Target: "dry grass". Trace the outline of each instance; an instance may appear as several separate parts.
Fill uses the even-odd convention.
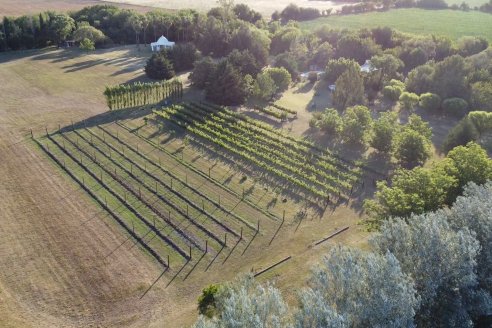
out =
[[[159,267],[152,262],[147,255],[136,247],[118,247],[127,237],[114,222],[100,213],[100,209],[30,141],[29,134],[31,128],[37,136],[43,133],[46,125],[49,130],[98,115],[107,111],[101,93],[105,85],[129,81],[141,78],[143,64],[148,53],[136,51],[133,46],[101,51],[86,55],[74,50],[35,51],[0,55],[0,75],[5,83],[0,84],[2,99],[0,103],[0,197],[0,308],[0,326],[25,327],[69,327],[92,326],[117,327],[180,327],[190,325],[196,318],[196,300],[202,288],[210,283],[234,279],[237,274],[266,266],[288,255],[292,255],[293,259],[260,279],[274,278],[290,299],[294,301],[295,289],[302,286],[310,267],[333,242],[311,248],[313,242],[344,226],[352,226],[349,231],[335,238],[334,241],[352,244],[362,244],[367,236],[357,228],[358,215],[353,208],[360,204],[339,207],[335,212],[328,211],[321,217],[310,216],[299,224],[291,220],[281,228],[280,233],[269,247],[274,225],[242,255],[245,245],[241,244],[223,265],[230,249],[225,250],[205,274],[209,261],[201,261],[185,281],[192,268],[187,265],[173,281],[173,275],[165,274],[141,300],[143,293],[161,274]],[[296,133],[302,133],[302,123],[299,127],[294,123]],[[295,203],[286,216],[293,217]],[[139,124],[138,120],[129,120],[127,124]]]
[[[282,10],[291,3],[294,3],[301,7],[311,7],[324,10],[327,9],[341,7],[343,4],[326,1],[294,0],[278,0],[274,1],[262,0],[241,0],[236,3],[244,3],[248,5],[253,9],[269,17],[273,12],[277,10],[281,11]],[[201,11],[209,10],[210,8],[218,6],[217,1],[211,0],[169,0],[165,1],[151,0],[109,0],[109,2],[130,4],[169,9],[180,9],[189,8]]]
[[[109,1],[95,0],[0,0],[0,16],[19,16],[27,14],[35,14],[43,11],[50,10],[60,12],[64,12],[72,10],[77,10],[87,6],[110,3]],[[123,8],[133,9],[142,12],[149,11],[151,8],[139,5],[112,3],[113,4]]]

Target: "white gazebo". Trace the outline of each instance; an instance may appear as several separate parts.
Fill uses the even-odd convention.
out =
[[[155,42],[153,42],[152,41],[151,46],[152,51],[159,51],[164,49],[171,48],[175,45],[175,42],[168,41],[168,40],[166,37],[162,36]]]

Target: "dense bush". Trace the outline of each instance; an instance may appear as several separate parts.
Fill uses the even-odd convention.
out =
[[[441,103],[441,99],[438,95],[431,93],[425,93],[421,95],[420,96],[420,104],[421,108],[429,112],[435,112],[440,109]]]
[[[473,55],[478,53],[488,48],[488,41],[485,39],[480,37],[466,36],[459,39],[457,43],[458,52],[461,56],[465,57]]]
[[[374,121],[372,128],[372,133],[370,141],[370,146],[377,150],[378,152],[383,153],[388,153],[392,150],[393,144],[393,140],[395,135],[398,131],[397,114],[394,112],[384,112],[378,119]]]
[[[192,85],[202,89],[206,88],[209,83],[211,78],[215,73],[216,68],[216,64],[211,57],[206,57],[201,60],[194,63],[194,68],[189,77]]]
[[[170,79],[175,76],[175,72],[172,64],[170,60],[165,57],[161,52],[157,54],[153,54],[147,61],[146,65],[144,69],[147,76],[153,79],[161,80],[165,80]]]
[[[290,74],[286,69],[282,67],[278,68],[279,67],[275,67],[271,68],[268,68],[263,71],[263,73],[268,75],[274,82],[278,92],[282,92],[286,90],[287,90],[292,81]]]
[[[284,8],[280,14],[281,19],[286,22],[292,20],[300,21],[311,20],[317,18],[321,16],[321,14],[319,10],[315,8],[307,8],[299,7],[295,4],[291,4]]]
[[[164,55],[173,63],[174,71],[178,72],[192,69],[195,61],[199,58],[198,57],[196,46],[192,43],[178,43],[173,48],[164,51]]]
[[[314,83],[318,81],[318,73],[316,72],[309,72],[308,76],[308,80],[309,82],[314,84]]]
[[[492,132],[492,113],[481,111],[473,111],[466,116],[454,127],[451,130],[446,137],[442,147],[445,152],[447,152],[457,146],[464,145],[471,141],[478,141],[485,133]]]
[[[330,109],[326,109],[324,113],[319,117],[319,121],[318,125],[321,130],[326,133],[335,136],[341,131],[343,122],[337,110],[332,108]]]
[[[283,53],[279,55],[275,58],[275,62],[274,66],[277,67],[282,67],[286,69],[290,74],[293,80],[297,80],[299,75],[298,63],[294,55],[288,52],[287,53]]]
[[[206,87],[206,98],[209,100],[222,105],[238,105],[244,103],[249,92],[244,79],[236,68],[226,60],[224,60],[219,63],[211,76],[210,76],[208,84]]]
[[[482,110],[492,112],[492,82],[480,81],[482,82],[476,82],[471,85],[471,104],[474,110]]]
[[[421,8],[432,9],[444,9],[448,7],[447,3],[443,0],[417,0],[416,2],[416,6]]]
[[[338,58],[340,59],[335,59],[329,60],[325,70],[325,79],[330,83],[334,83],[345,71],[351,67],[360,72],[360,67],[357,62],[353,60],[342,58]]]
[[[332,101],[334,106],[338,109],[344,109],[350,106],[364,104],[365,102],[364,81],[362,77],[360,72],[354,66],[350,66],[336,81],[335,85],[335,89]]]
[[[402,92],[398,100],[402,109],[410,112],[414,110],[415,106],[418,104],[419,100],[419,96],[416,94],[408,92]]]
[[[485,150],[475,143],[470,143],[466,146],[459,146],[450,151],[445,159],[427,168],[417,167],[411,170],[400,170],[393,176],[391,186],[385,181],[378,183],[375,199],[365,201],[365,207],[371,217],[377,220],[385,219],[396,216],[408,217],[412,214],[419,214],[438,209],[445,205],[451,205],[468,182],[483,183],[492,178],[492,161],[488,156]]]
[[[78,24],[78,28],[74,31],[73,35],[73,39],[76,41],[80,42],[84,39],[88,39],[94,43],[96,45],[100,45],[104,43],[107,39],[103,32],[91,26],[86,23],[87,24]]]
[[[468,104],[464,99],[458,98],[447,98],[449,99],[445,99],[442,103],[442,107],[445,114],[448,115],[459,117],[461,117],[467,114],[468,110]]]

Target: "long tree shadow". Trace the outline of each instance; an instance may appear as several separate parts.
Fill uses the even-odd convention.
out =
[[[94,127],[100,125],[109,124],[118,121],[122,120],[135,119],[148,115],[152,113],[152,109],[149,105],[144,107],[137,107],[115,110],[110,111],[99,114],[88,118],[60,128],[60,132],[66,132],[79,129],[86,128]]]

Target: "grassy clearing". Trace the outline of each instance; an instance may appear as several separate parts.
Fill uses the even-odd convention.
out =
[[[403,32],[425,35],[431,35],[431,34],[447,36],[455,40],[463,36],[480,36],[492,41],[492,15],[485,13],[473,11],[468,12],[448,10],[433,10],[413,9],[404,9],[392,10],[385,12],[374,12],[356,15],[332,16],[306,22],[300,23],[301,27],[306,30],[313,30],[323,25],[328,25],[334,28],[344,28],[351,29],[370,28],[382,26],[388,26]]]

